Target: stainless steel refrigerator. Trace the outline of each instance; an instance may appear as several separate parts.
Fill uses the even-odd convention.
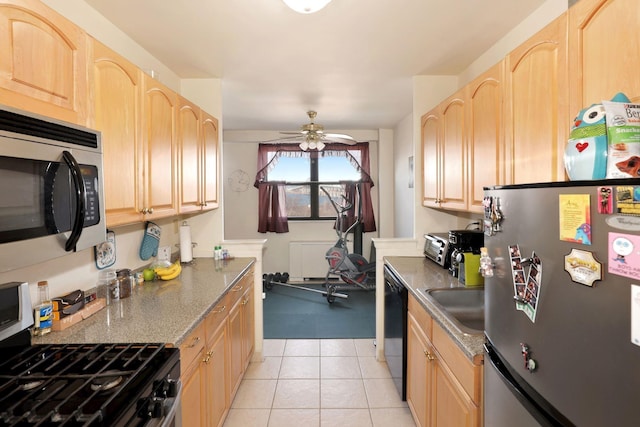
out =
[[[488,254],[481,259],[481,269],[485,277],[485,311],[486,347],[484,370],[484,425],[488,427],[539,426],[619,427],[640,425],[640,179],[581,181],[486,188],[484,203],[485,243]]]

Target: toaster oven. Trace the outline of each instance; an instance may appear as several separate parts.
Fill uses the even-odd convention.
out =
[[[449,232],[443,233],[429,233],[424,235],[425,239],[425,244],[423,252],[425,257],[433,261],[437,264],[444,268],[449,268],[451,255],[449,239]]]

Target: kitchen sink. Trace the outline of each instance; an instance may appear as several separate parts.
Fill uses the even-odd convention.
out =
[[[484,287],[460,287],[457,288],[422,289],[428,299],[441,310],[442,313],[460,332],[473,335],[484,333]]]

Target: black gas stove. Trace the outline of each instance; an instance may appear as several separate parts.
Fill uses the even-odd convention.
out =
[[[29,330],[23,330],[8,337],[2,335],[9,327],[0,326],[0,347],[4,347],[0,361],[0,426],[112,426],[117,427],[132,426],[177,426],[179,417],[180,378],[179,349],[167,347],[163,344],[75,344],[31,345],[24,342]],[[0,285],[0,298],[14,293],[16,287]],[[11,325],[4,319],[0,319],[0,325]],[[10,310],[0,310],[2,316]]]

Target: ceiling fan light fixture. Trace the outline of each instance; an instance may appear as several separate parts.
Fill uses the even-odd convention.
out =
[[[310,141],[308,145],[309,149],[317,149],[318,145],[315,141]]]
[[[322,151],[325,147],[325,144],[323,142],[319,141],[317,144],[317,149],[318,151]]]
[[[298,13],[307,14],[315,13],[325,7],[331,0],[283,0],[284,3],[290,8]]]
[[[305,151],[309,149],[309,143],[306,141],[304,141],[300,143],[299,146],[303,151]]]

